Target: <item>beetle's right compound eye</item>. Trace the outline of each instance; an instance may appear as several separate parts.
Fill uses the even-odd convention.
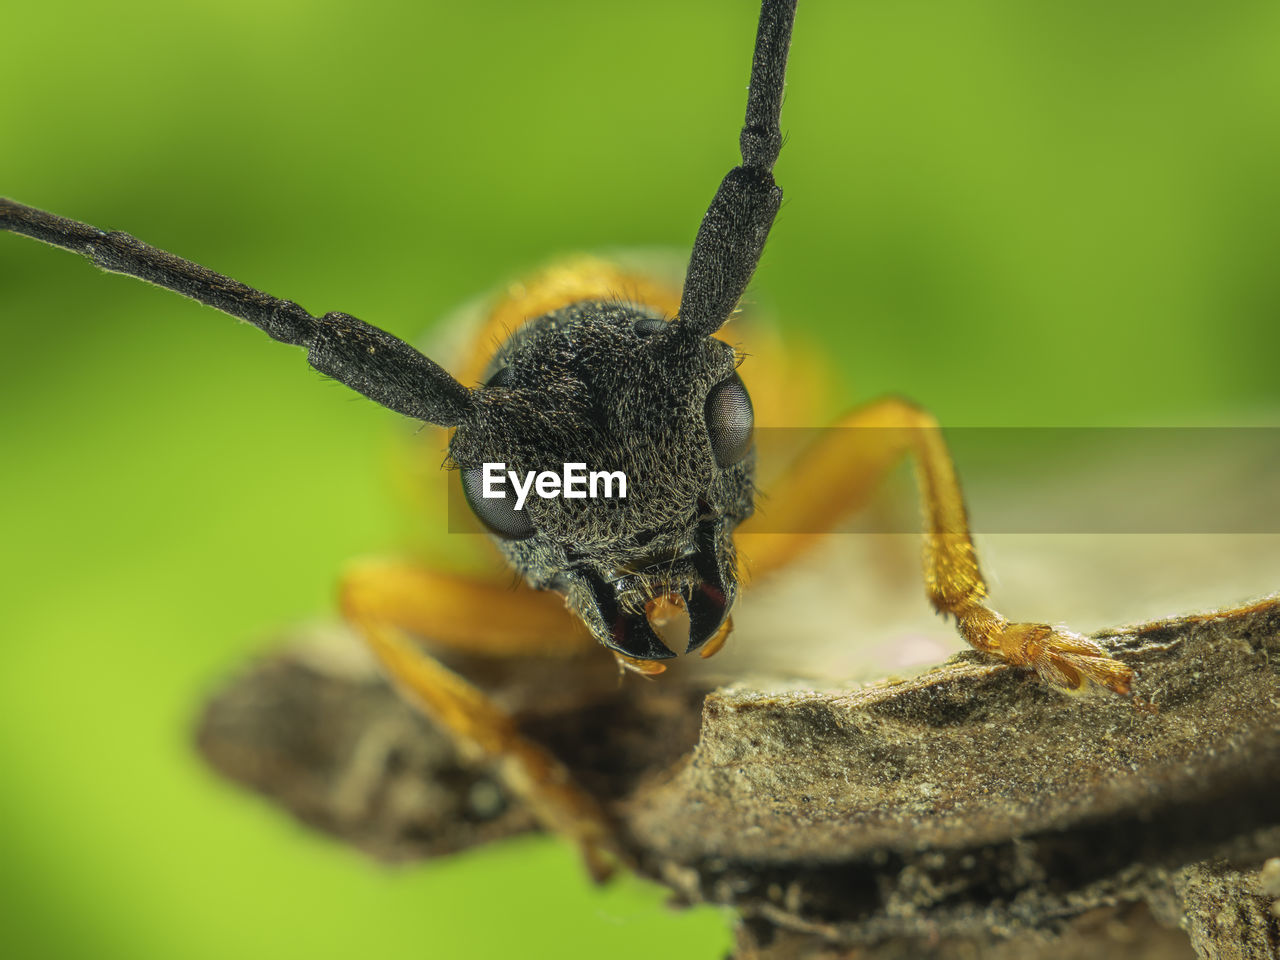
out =
[[[735,372],[732,377],[713,387],[707,398],[705,408],[706,423],[714,457],[719,467],[726,468],[740,462],[750,449],[753,430],[753,410],[750,398],[740,378]]]
[[[503,495],[496,497],[484,497],[485,483],[484,469],[479,467],[461,469],[461,482],[466,501],[477,518],[494,534],[508,540],[521,540],[533,535],[534,529],[524,509],[516,510],[515,505],[515,493],[507,482],[497,485],[497,491]]]

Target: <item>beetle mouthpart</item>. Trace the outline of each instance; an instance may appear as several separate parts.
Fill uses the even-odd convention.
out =
[[[593,631],[604,646],[635,660],[649,661],[671,659],[677,655],[664,645],[644,614],[629,613],[621,609],[613,586],[595,574],[589,574],[587,580],[596,609],[591,620],[595,622]],[[588,620],[588,626],[594,625]]]
[[[730,563],[722,563],[719,547],[722,537],[722,519],[703,522],[700,527],[693,564],[701,581],[692,585],[684,597],[684,604],[689,616],[689,641],[686,653],[693,653],[714,637],[722,643],[721,629],[727,618],[736,595],[736,580]]]
[[[725,591],[715,584],[703,583],[694,586],[684,604],[689,613],[689,641],[686,653],[694,652],[720,633],[732,605],[732,589],[727,596]]]
[[[647,601],[645,608],[646,619],[655,630],[662,631],[678,619],[683,608],[683,598],[677,593],[668,593],[653,597]]]
[[[683,597],[677,593],[666,593],[650,598],[645,605],[645,616],[648,623],[665,645],[678,650],[686,641],[689,635],[689,620]]]
[[[604,642],[607,647],[634,659],[648,661],[674,658],[676,654],[665,645],[644,616],[619,613],[612,622],[612,636]]]

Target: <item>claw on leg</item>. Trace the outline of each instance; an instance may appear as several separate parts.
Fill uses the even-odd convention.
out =
[[[961,632],[970,643],[980,650],[994,654],[1014,665],[1032,667],[1044,681],[1064,691],[1075,693],[1097,686],[1121,695],[1130,695],[1134,673],[1132,668],[1114,659],[1097,643],[1067,629],[1040,623],[1012,623],[980,604],[962,612],[958,618]]]

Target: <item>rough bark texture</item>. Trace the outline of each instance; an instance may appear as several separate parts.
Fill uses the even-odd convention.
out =
[[[538,740],[548,743],[607,805],[645,873],[668,885],[685,901],[732,904],[740,912],[740,958],[1187,958],[1274,960],[1280,952],[1280,857],[1280,597],[1244,608],[1102,632],[1096,637],[1139,671],[1139,688],[1158,713],[1109,696],[1066,697],[1019,672],[966,653],[917,678],[822,690],[761,682],[706,691],[693,683],[616,681],[606,657],[568,664],[467,664]],[[447,741],[397,701],[351,640],[340,637],[289,647],[235,680],[209,703],[199,731],[200,748],[219,771],[268,795],[305,821],[387,860],[434,856],[533,828],[531,818],[484,767],[461,761]]]

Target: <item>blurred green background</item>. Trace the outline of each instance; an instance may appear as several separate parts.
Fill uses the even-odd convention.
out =
[[[394,417],[310,372],[300,356],[210,311],[20,238],[0,237],[3,484],[4,669],[0,674],[1,929],[15,957],[502,956],[719,957],[729,946],[726,919],[714,911],[669,912],[662,891],[628,880],[591,890],[568,847],[539,838],[391,872],[306,831],[205,771],[188,744],[201,698],[284,626],[331,611],[333,578],[347,557],[394,547],[403,537],[386,473]],[[1276,423],[1280,293],[1280,7],[1274,3],[804,2],[797,23],[778,177],[788,194],[752,293],[798,334],[829,344],[842,403],[893,390],[918,398],[951,425]],[[622,246],[687,247],[718,179],[734,161],[756,11],[749,0],[602,3],[150,3],[10,5],[0,66],[0,194],[143,238],[314,310],[344,310],[413,338],[462,302],[556,253]]]

